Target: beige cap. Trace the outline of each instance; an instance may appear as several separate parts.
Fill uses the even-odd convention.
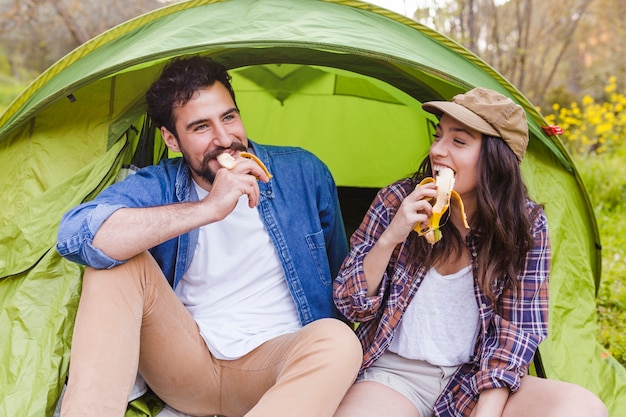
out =
[[[426,102],[421,105],[424,110],[440,117],[445,113],[458,121],[486,135],[502,138],[516,155],[519,162],[523,159],[528,143],[528,127],[525,112],[521,106],[515,103],[509,98],[495,91],[481,87],[477,87],[465,93],[454,96],[451,101],[436,101]]]

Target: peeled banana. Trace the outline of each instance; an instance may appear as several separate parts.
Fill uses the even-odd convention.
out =
[[[224,167],[228,169],[234,168],[238,161],[228,152],[224,152],[216,157],[217,161]],[[239,156],[252,160],[258,164],[263,170],[270,179],[272,178],[272,175],[264,164],[256,155],[246,152],[239,152]]]
[[[433,205],[432,214],[427,225],[420,224],[416,225],[414,229],[420,236],[424,236],[429,243],[433,245],[441,239],[440,223],[443,214],[448,210],[451,196],[458,202],[461,212],[463,222],[465,228],[469,228],[462,200],[459,194],[453,189],[455,181],[454,172],[449,168],[444,168],[439,171],[435,181],[432,177],[428,177],[422,180],[419,185],[435,182],[437,190],[437,196]]]

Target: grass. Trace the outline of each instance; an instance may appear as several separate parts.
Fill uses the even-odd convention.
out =
[[[602,276],[597,301],[599,327],[597,336],[599,341],[622,365],[626,365],[626,223],[624,219],[626,215],[626,169],[626,145],[619,151],[609,154],[578,156],[574,157],[574,161],[588,190],[591,200],[596,203],[594,209],[598,225],[602,246]]]

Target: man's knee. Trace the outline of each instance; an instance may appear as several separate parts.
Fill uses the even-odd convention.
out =
[[[156,261],[149,252],[143,252],[123,263],[107,269],[95,269],[91,267],[87,267],[84,272],[84,278],[90,279],[92,276],[99,277],[103,276],[110,277],[107,279],[113,279],[118,276],[122,279],[127,279],[130,277],[140,277],[154,275],[163,275]]]
[[[340,320],[327,318],[329,319],[321,319],[309,324],[318,338],[318,343],[322,344],[329,354],[334,358],[334,362],[350,368],[354,368],[358,371],[362,362],[362,347],[355,333],[351,327]]]
[[[104,297],[107,295],[122,294],[125,296],[138,293],[144,295],[147,288],[151,291],[153,291],[154,284],[162,284],[166,283],[165,277],[154,259],[147,251],[132,258],[126,262],[108,269],[95,269],[90,267],[86,268],[83,277],[83,294],[92,293],[99,297]]]

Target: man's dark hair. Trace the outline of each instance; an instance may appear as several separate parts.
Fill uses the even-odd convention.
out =
[[[230,82],[231,78],[224,66],[208,58],[199,56],[191,56],[193,57],[175,58],[165,66],[160,76],[151,86],[146,94],[148,113],[158,128],[163,126],[177,137],[173,110],[175,106],[184,106],[198,90],[212,86],[216,81],[221,83],[228,89],[236,108],[235,94]]]

